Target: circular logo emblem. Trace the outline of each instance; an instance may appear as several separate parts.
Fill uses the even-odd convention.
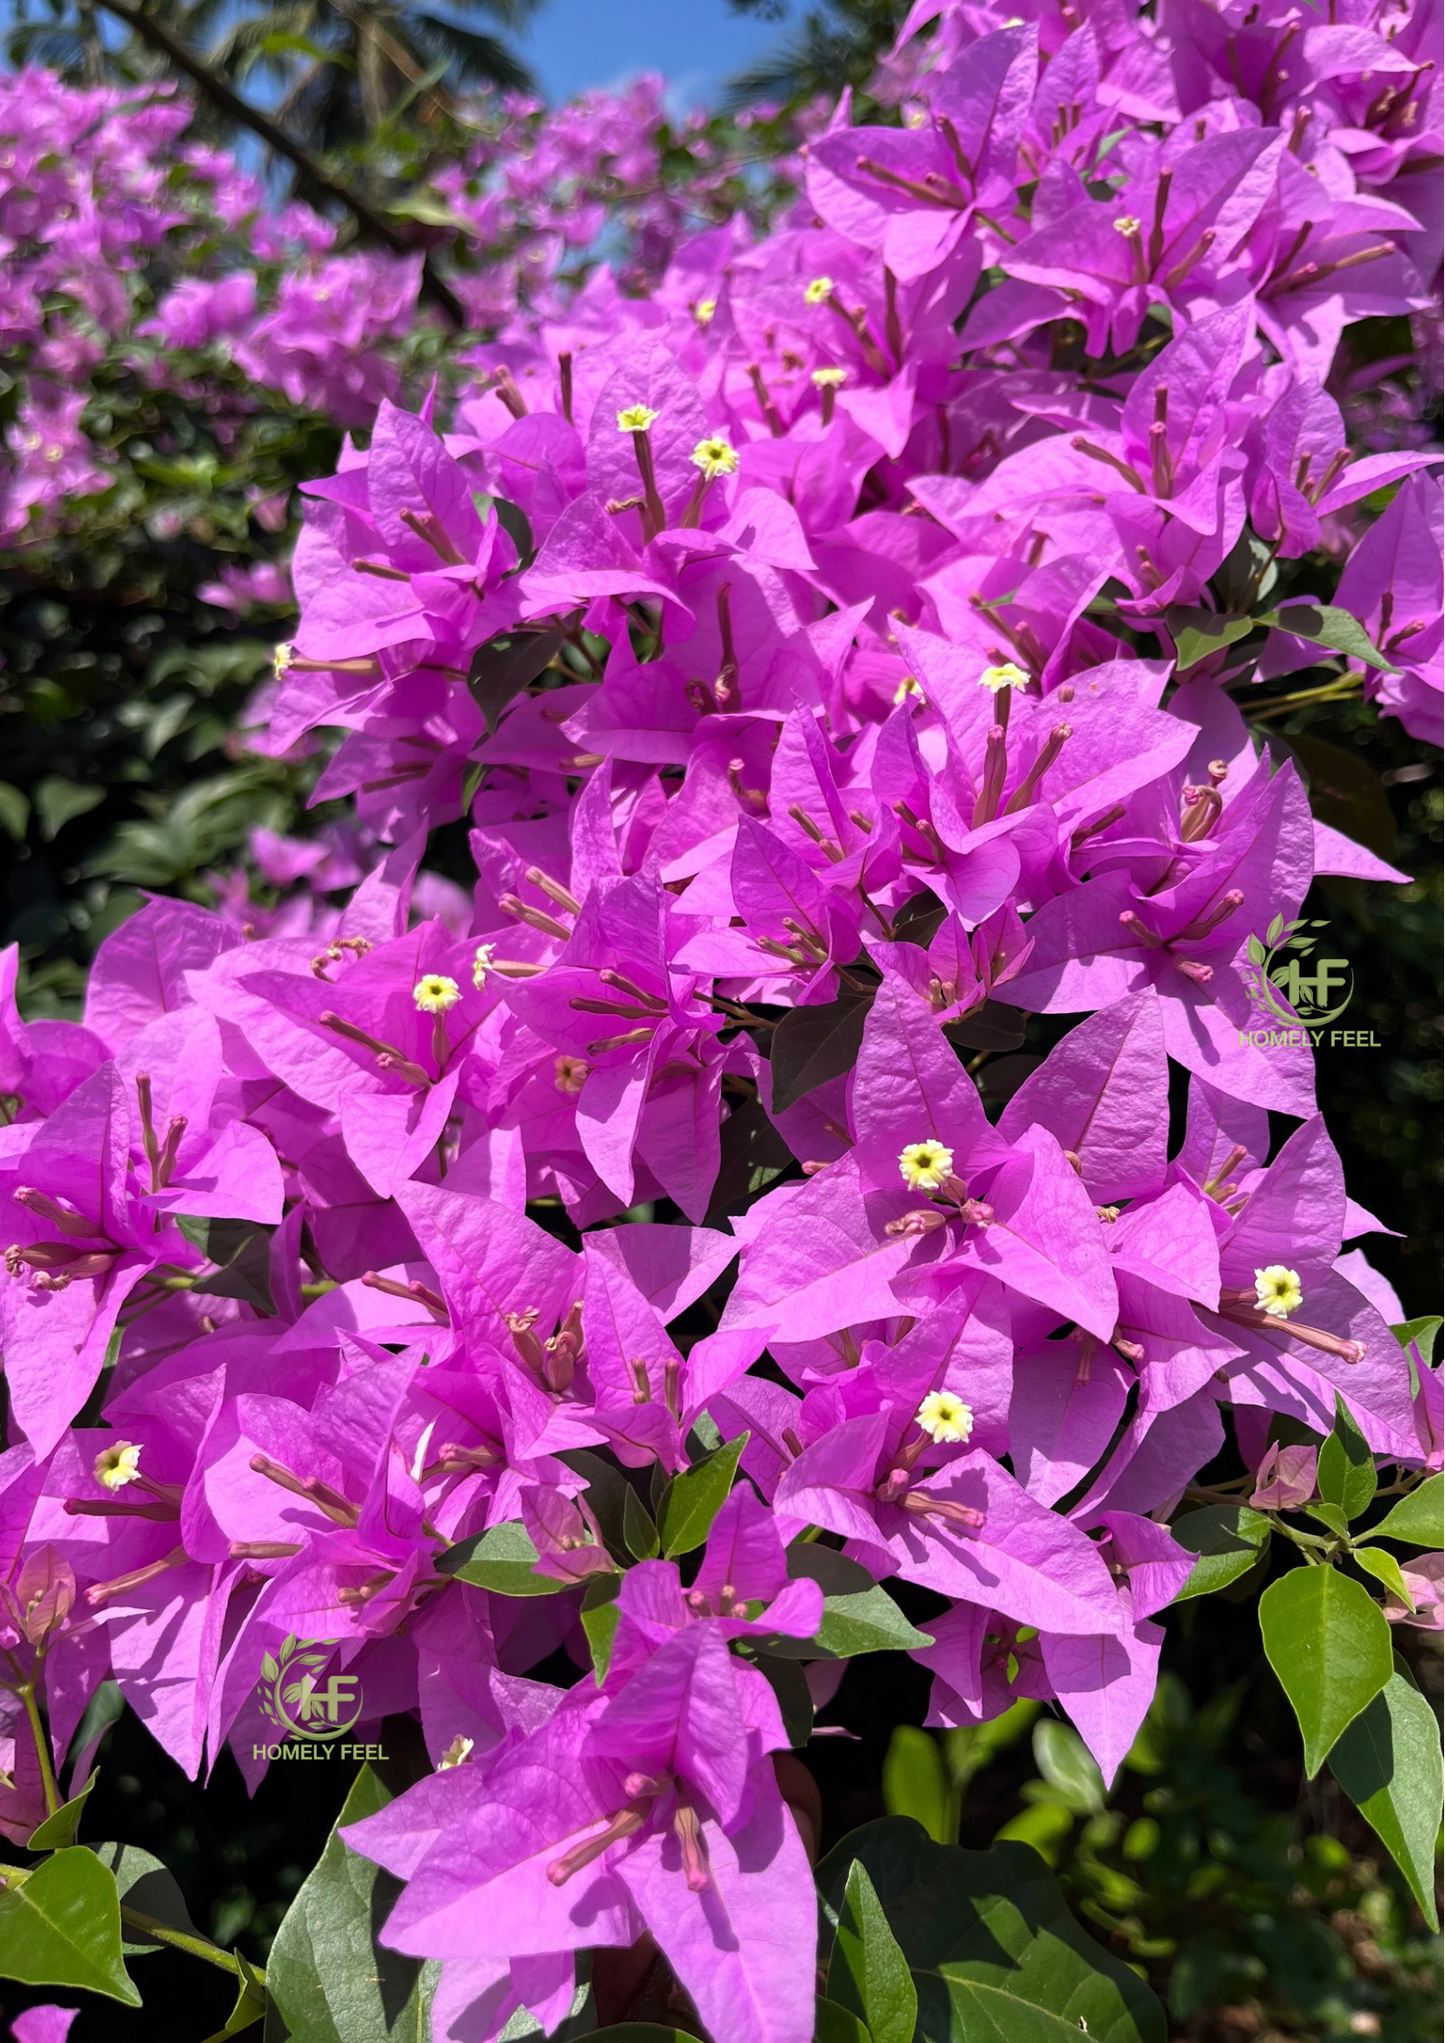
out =
[[[1345,1011],[1353,995],[1353,972],[1348,960],[1317,956],[1318,940],[1305,932],[1329,928],[1327,922],[1299,920],[1287,923],[1277,914],[1263,939],[1251,935],[1246,951],[1253,971],[1247,975],[1248,994],[1266,1016],[1290,1026],[1322,1026],[1332,1021]]]
[[[286,1733],[304,1740],[331,1740],[344,1736],[361,1717],[363,1702],[360,1676],[326,1671],[335,1653],[333,1643],[298,1640],[293,1634],[285,1639],[278,1655],[264,1655],[259,1693],[263,1713]]]

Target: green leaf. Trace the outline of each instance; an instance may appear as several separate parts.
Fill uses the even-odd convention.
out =
[[[27,1842],[27,1848],[33,1851],[48,1851],[71,1845],[86,1802],[100,1775],[97,1768],[72,1798],[64,1803],[32,1832]]]
[[[1101,1771],[1079,1735],[1071,1726],[1053,1718],[1043,1718],[1035,1725],[1032,1742],[1035,1761],[1053,1796],[1077,1815],[1096,1814],[1104,1808],[1105,1790]]]
[[[1242,1505],[1211,1505],[1187,1514],[1169,1528],[1179,1545],[1201,1557],[1175,1599],[1176,1603],[1223,1589],[1256,1566],[1272,1535],[1269,1521],[1262,1513]]]
[[[1445,1503],[1445,1476],[1437,1472],[1397,1502],[1380,1522],[1368,1529],[1370,1539],[1387,1537],[1407,1544],[1431,1548],[1441,1545],[1442,1525],[1442,1507]]]
[[[1311,811],[1320,820],[1390,862],[1398,857],[1398,832],[1389,796],[1377,770],[1361,755],[1327,743],[1309,732],[1277,738],[1295,756],[1307,778]]]
[[[1382,1611],[1363,1586],[1324,1564],[1297,1568],[1271,1584],[1260,1599],[1259,1616],[1266,1654],[1294,1709],[1303,1734],[1306,1772],[1313,1779],[1340,1734],[1363,1711],[1389,1680],[1394,1667],[1389,1627]]]
[[[1337,606],[1294,603],[1258,614],[1251,622],[1281,630],[1327,649],[1340,652],[1385,671],[1398,672],[1397,668],[1371,641],[1356,618],[1349,612]]]
[[[361,1767],[318,1864],[300,1888],[272,1943],[266,1970],[267,1988],[295,2043],[420,2043],[425,2034],[421,1961],[389,1950],[377,1938],[403,1884],[344,1845],[338,1829],[380,1811],[392,1798],[369,1767]]]
[[[658,1528],[662,1553],[670,1558],[693,1550],[702,1545],[713,1522],[731,1490],[738,1462],[751,1436],[745,1431],[697,1466],[674,1479],[664,1493],[658,1513]]]
[[[616,1599],[621,1583],[620,1575],[594,1575],[589,1579],[584,1593],[580,1617],[588,1642],[594,1668],[596,1682],[600,1685],[606,1675],[620,1617]]]
[[[919,1824],[934,1842],[946,1846],[956,1842],[957,1804],[947,1778],[941,1748],[929,1731],[905,1723],[895,1728],[883,1763],[882,1788],[885,1807],[891,1817],[908,1818]]]
[[[1392,1330],[1402,1347],[1407,1347],[1412,1343],[1416,1344],[1427,1366],[1433,1366],[1435,1349],[1440,1332],[1445,1320],[1435,1314],[1418,1318],[1392,1326]]]
[[[41,825],[41,834],[47,842],[53,841],[66,824],[93,810],[105,800],[106,790],[103,786],[83,785],[52,776],[41,780],[34,789],[34,803]]]
[[[820,1997],[815,2003],[815,2043],[871,2043],[868,2029],[858,2017],[829,1999]]]
[[[30,802],[21,789],[7,782],[0,781],[0,826],[13,841],[17,843],[24,841],[32,808]]]
[[[1268,926],[1264,940],[1266,945],[1272,947],[1278,945],[1283,934],[1285,925],[1283,915],[1277,912]]]
[[[240,1970],[240,1984],[237,1997],[221,2033],[228,2036],[240,2033],[265,2018],[268,2006],[264,1972],[251,1965],[238,1950],[232,1954]]]
[[[1353,1548],[1351,1555],[1353,1561],[1399,1599],[1409,1611],[1414,1611],[1414,1600],[1396,1558],[1385,1550],[1366,1545],[1360,1545]]]
[[[1342,1788],[1374,1828],[1408,1880],[1432,1931],[1439,1928],[1434,1895],[1434,1860],[1445,1789],[1438,1725],[1428,1702],[1398,1670],[1384,1688],[1346,1730],[1329,1756],[1330,1768]]]
[[[789,1575],[794,1579],[807,1577],[818,1581],[825,1594],[823,1621],[815,1638],[807,1641],[778,1635],[767,1640],[766,1651],[784,1658],[813,1659],[820,1657],[847,1658],[883,1650],[917,1650],[932,1643],[931,1636],[914,1628],[886,1589],[872,1581],[864,1570],[834,1550],[811,1542],[795,1544],[788,1552]]]
[[[1375,1494],[1378,1479],[1372,1451],[1337,1390],[1335,1399],[1336,1413],[1334,1426],[1318,1457],[1317,1488],[1322,1501],[1341,1508],[1347,1521],[1357,1518],[1367,1509]]]
[[[769,1052],[771,1088],[769,1111],[776,1116],[818,1086],[853,1069],[861,1047],[864,1026],[873,998],[847,994],[830,1003],[789,1008],[770,1035]]]
[[[1060,1802],[1039,1802],[1025,1808],[995,1833],[995,1843],[1017,1842],[1029,1845],[1049,1866],[1057,1865],[1076,1821],[1072,1812]]]
[[[189,1916],[179,1884],[163,1862],[138,1847],[108,1841],[92,1848],[96,1855],[114,1876],[119,1900],[128,1907],[193,1937],[199,1934]],[[122,1924],[122,1950],[127,1957],[150,1954],[168,1948],[162,1941],[129,1924]]]
[[[562,633],[557,627],[535,632],[516,631],[489,641],[473,654],[468,673],[468,686],[478,708],[482,711],[489,737],[495,733],[503,710],[549,667],[562,642]]]
[[[825,1919],[835,1925],[841,1920],[852,1864],[861,1861],[912,1974],[920,2005],[916,2033],[934,2043],[1079,2043],[1082,2034],[1096,2043],[1165,2043],[1164,2013],[1145,1983],[1073,1919],[1057,1882],[1034,1849],[1009,1843],[983,1853],[936,1845],[916,1823],[888,1817],[847,1836],[822,1862],[817,1875]]]
[[[1247,954],[1251,962],[1260,967],[1265,965],[1268,953],[1263,942],[1257,935],[1251,934],[1247,943]]]
[[[1175,606],[1166,611],[1164,622],[1175,643],[1177,669],[1183,672],[1248,635],[1258,621],[1252,617],[1227,615],[1192,606]]]
[[[574,1585],[534,1572],[538,1552],[521,1522],[510,1521],[464,1541],[444,1552],[435,1563],[439,1572],[452,1575],[465,1582],[511,1596],[537,1596],[557,1593]]]
[[[0,1975],[28,1984],[94,1991],[138,2008],[142,2000],[126,1971],[122,1953],[119,1902],[115,1878],[98,1856],[83,1847],[62,1847],[24,1878],[11,1870],[0,1898]]]
[[[1350,1520],[1339,1505],[1322,1503],[1304,1506],[1307,1513],[1342,1538],[1348,1538]]]
[[[661,1552],[656,1527],[635,1491],[628,1485],[624,1493],[622,1515],[623,1539],[626,1550],[636,1561],[655,1557]]]
[[[753,1662],[772,1686],[790,1746],[797,1751],[806,1746],[812,1734],[814,1705],[804,1672],[796,1661],[779,1658],[767,1653],[758,1653]]]
[[[893,1934],[864,1865],[855,1861],[848,1875],[827,1977],[827,1998],[865,2020],[873,2043],[912,2043],[917,2012],[917,1993],[905,1958]]]

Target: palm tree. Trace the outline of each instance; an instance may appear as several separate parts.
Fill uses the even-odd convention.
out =
[[[724,104],[731,108],[768,100],[794,105],[822,96],[833,99],[847,86],[865,87],[882,53],[889,47],[907,11],[905,0],[829,0],[824,9],[810,9],[793,35],[774,54],[729,82]],[[733,10],[759,19],[781,21],[786,15],[786,0],[729,0]]]

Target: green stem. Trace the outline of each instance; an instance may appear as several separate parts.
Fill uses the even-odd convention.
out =
[[[122,1922],[146,1935],[211,1964],[243,1980],[247,1976],[234,1956],[201,1936],[182,1931],[122,1902],[120,1908]]]
[[[20,1687],[19,1693],[24,1702],[37,1756],[48,1816],[55,1814],[62,1804],[52,1766],[47,1736],[41,1720],[35,1686],[36,1678],[43,1663],[43,1655],[37,1655],[36,1665],[29,1680]]]

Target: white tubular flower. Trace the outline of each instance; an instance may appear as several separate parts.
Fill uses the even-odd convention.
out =
[[[1273,1317],[1283,1319],[1303,1304],[1303,1291],[1298,1273],[1288,1267],[1276,1264],[1255,1270],[1255,1291],[1257,1304],[1260,1310]]]
[[[717,301],[713,298],[706,298],[697,302],[693,309],[693,316],[699,327],[706,328],[712,321],[717,311]]]
[[[812,370],[810,379],[814,386],[820,389],[837,389],[847,381],[848,371],[844,367],[827,366]]]
[[[138,1443],[119,1441],[100,1451],[95,1458],[94,1473],[98,1482],[109,1491],[116,1491],[138,1479],[141,1447]]]
[[[474,986],[479,989],[484,985],[485,980],[493,966],[495,945],[491,943],[482,943],[477,948],[474,959],[472,976]]]
[[[984,667],[979,677],[980,684],[996,696],[1005,690],[1015,690],[1027,686],[1029,676],[1013,661]]]
[[[930,1138],[906,1146],[900,1153],[899,1166],[902,1177],[910,1189],[930,1192],[938,1190],[953,1173],[953,1151],[936,1139]]]
[[[953,1392],[942,1390],[930,1393],[923,1401],[916,1416],[919,1427],[938,1444],[964,1444],[969,1439],[973,1426],[973,1409]]]
[[[638,403],[619,410],[617,414],[618,429],[623,432],[635,433],[647,431],[660,415],[658,411],[642,403]]]
[[[740,458],[735,448],[725,439],[719,436],[710,436],[698,442],[689,458],[692,464],[700,469],[707,480],[737,473]]]
[[[1137,216],[1124,215],[1115,218],[1112,223],[1114,230],[1122,236],[1127,237],[1138,235],[1141,231],[1141,221]]]
[[[413,990],[414,1003],[419,1011],[440,1016],[455,1006],[461,998],[461,990],[456,980],[444,974],[428,973],[418,981]]]
[[[808,306],[816,306],[826,301],[832,294],[835,287],[833,279],[826,275],[820,275],[809,281],[805,287],[803,295]]]

